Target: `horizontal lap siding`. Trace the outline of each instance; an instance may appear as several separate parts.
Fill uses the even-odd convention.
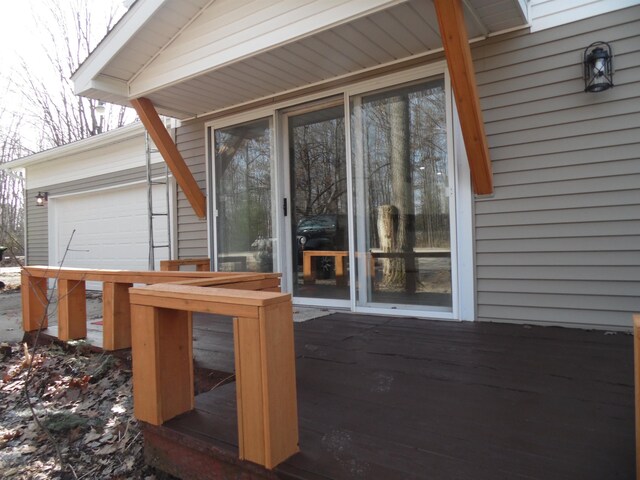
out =
[[[36,206],[35,198],[39,191],[46,191],[51,196],[63,195],[86,192],[92,190],[119,186],[146,180],[146,167],[138,167],[74,181],[56,184],[27,191],[26,203],[27,213],[27,260],[29,265],[45,265],[49,264],[48,253],[48,206]],[[164,163],[153,164],[152,171],[154,176],[164,174]]]
[[[177,231],[178,249],[178,258],[208,257],[207,235],[207,221],[197,217],[181,189],[179,187],[177,196],[178,204]],[[203,121],[195,121],[183,125],[177,129],[176,138],[176,143],[187,165],[202,191],[206,193],[205,132]]]
[[[640,311],[640,81],[640,7],[633,7],[530,34],[516,33],[491,40],[473,49],[479,89],[494,172],[495,196],[475,200],[475,222],[478,304],[478,320],[603,327],[615,329],[631,327],[631,312]],[[611,42],[615,56],[615,89],[600,94],[586,94],[581,76],[581,54],[586,45],[598,40]]]

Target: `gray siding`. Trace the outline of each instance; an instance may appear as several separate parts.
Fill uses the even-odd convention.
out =
[[[146,179],[146,167],[139,167],[75,181],[58,184],[27,191],[27,261],[29,265],[45,265],[49,264],[48,255],[48,206],[38,207],[35,203],[35,198],[39,191],[47,191],[51,196],[82,192],[140,181]],[[153,175],[161,175],[164,171],[164,163],[153,165]]]
[[[197,217],[181,189],[178,187],[177,204],[177,232],[178,258],[203,257],[208,257],[207,232],[207,221]],[[185,124],[177,129],[176,136],[176,144],[184,159],[201,189],[206,195],[206,164],[204,119]]]
[[[475,205],[475,219],[478,320],[627,328],[631,327],[631,313],[640,311],[640,59],[640,7],[633,7],[531,34],[522,32],[494,38],[472,49],[494,173],[495,196],[477,199]],[[614,51],[615,89],[599,94],[586,94],[581,76],[581,55],[585,47],[597,40],[611,42]]]

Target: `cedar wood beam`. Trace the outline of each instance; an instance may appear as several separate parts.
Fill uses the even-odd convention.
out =
[[[443,45],[452,83],[456,103],[460,118],[461,127],[472,178],[475,193],[480,195],[493,193],[493,181],[491,164],[477,89],[468,38],[463,15],[461,0],[434,0]]]
[[[143,97],[132,99],[131,103],[162,156],[191,205],[194,211],[198,217],[202,218],[206,217],[206,201],[205,197],[164,125],[151,101]]]

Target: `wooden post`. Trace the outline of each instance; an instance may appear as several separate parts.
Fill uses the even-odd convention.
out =
[[[22,324],[24,332],[29,332],[37,330],[41,327],[46,329],[48,325],[47,311],[47,278],[43,277],[36,277],[22,269],[21,276],[22,317]]]
[[[130,283],[121,283],[105,282],[103,285],[103,349],[108,351],[129,348],[131,347],[131,311],[129,301],[129,294],[128,289],[133,285]]]
[[[493,181],[492,168],[477,89],[472,57],[469,45],[468,36],[464,20],[462,0],[434,0],[439,27],[459,116],[461,128],[475,192],[477,194],[493,194]]]
[[[134,413],[137,419],[159,426],[164,422],[182,413],[188,412],[194,408],[194,394],[192,342],[192,321],[190,312],[159,308],[132,304],[131,309],[133,321],[132,326],[132,346]]]
[[[290,301],[259,308],[259,319],[245,318],[234,318],[234,333],[239,444],[239,452],[240,458],[260,464],[270,469],[298,451],[298,432],[292,306]]]
[[[634,333],[634,364],[635,404],[635,419],[636,441],[636,480],[640,480],[640,314],[633,315]]]
[[[86,289],[84,281],[69,280],[60,278],[58,281],[58,339],[65,341],[86,338],[87,334],[86,315]]]

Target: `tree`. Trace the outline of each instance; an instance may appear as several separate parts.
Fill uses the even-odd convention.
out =
[[[24,255],[23,235],[24,231],[24,194],[24,176],[5,170],[0,170],[0,246],[8,247],[11,255]],[[22,140],[19,133],[22,121],[21,116],[15,113],[8,112],[4,106],[0,106],[0,165],[16,159],[28,153],[22,144]]]
[[[407,94],[401,94],[389,99],[389,130],[391,191],[391,205],[381,205],[378,210],[378,224],[382,253],[412,253],[415,245],[415,217],[412,182],[412,167],[410,159],[410,141],[409,100]],[[415,290],[415,278],[409,286],[407,279],[407,271],[414,269],[409,260],[414,258],[405,255],[398,258],[383,258],[383,284],[388,287],[403,287],[406,283],[407,290]]]
[[[125,107],[106,104],[97,100],[80,97],[74,94],[71,76],[124,12],[121,2],[114,1],[97,3],[89,0],[72,0],[65,2],[47,0],[34,6],[34,22],[44,26],[45,36],[42,46],[43,57],[41,61],[44,67],[34,68],[35,59],[22,59],[21,70],[16,88],[23,90],[25,104],[32,130],[36,134],[38,150],[62,145],[98,134],[123,125],[135,118],[133,111]],[[98,15],[94,12],[99,6],[102,10]]]

